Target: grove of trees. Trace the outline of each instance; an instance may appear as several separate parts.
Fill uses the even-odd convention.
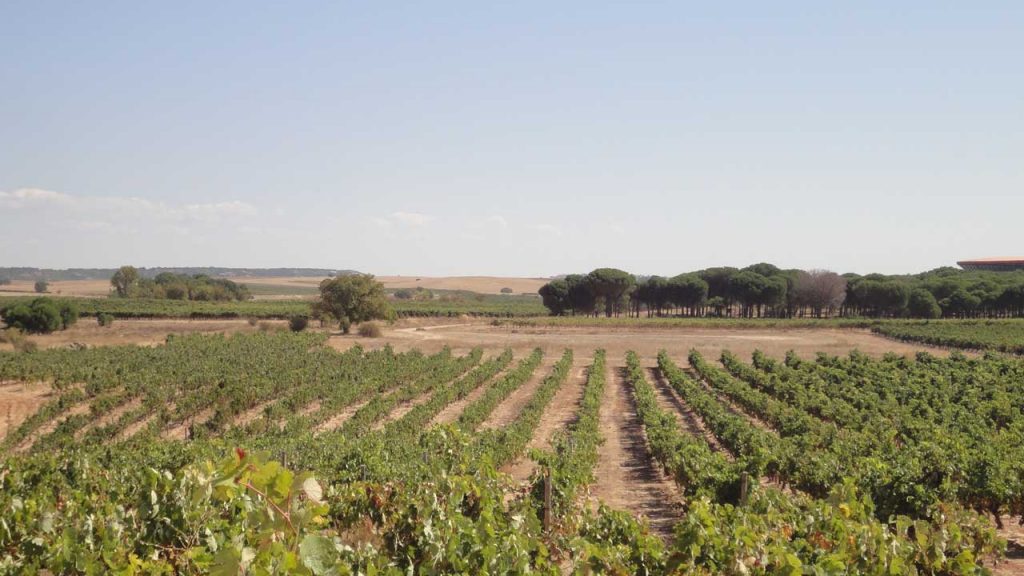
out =
[[[28,333],[49,333],[70,327],[78,320],[79,310],[73,302],[67,301],[58,302],[48,298],[43,297],[35,299],[28,303],[16,303],[0,309],[0,317],[8,328],[19,330]]]
[[[110,282],[116,296],[122,297],[200,301],[244,301],[253,298],[245,284],[239,284],[227,279],[215,278],[202,274],[191,275],[162,272],[151,278],[143,278],[135,267],[122,265],[112,276]]]
[[[637,277],[621,270],[602,268],[585,275],[573,274],[553,280],[538,290],[543,302],[552,315],[585,315],[680,316],[716,316],[753,318],[828,317],[833,316],[887,318],[980,318],[1024,316],[1024,272],[966,271],[949,267],[914,275],[840,274],[825,270],[781,269],[769,263],[759,263],[743,268],[717,267],[666,277],[659,276]]]

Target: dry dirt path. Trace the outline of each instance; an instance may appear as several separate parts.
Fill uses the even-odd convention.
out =
[[[494,410],[480,426],[480,431],[504,427],[513,422],[532,397],[534,393],[541,383],[550,373],[554,364],[559,359],[546,356],[534,370],[529,379],[506,397]]]
[[[527,450],[536,448],[551,449],[551,442],[555,433],[561,430],[565,430],[576,418],[585,387],[588,370],[587,366],[574,366],[568,379],[557,392],[547,407],[528,445]],[[535,469],[536,463],[525,455],[503,468],[503,472],[508,473],[515,481],[519,482],[527,480]]]
[[[592,495],[615,509],[626,510],[649,521],[652,531],[667,539],[672,536],[672,528],[682,515],[680,496],[673,483],[650,458],[642,425],[636,413],[633,396],[625,379],[623,367],[609,368],[609,376],[600,413],[600,432],[605,440],[596,471],[596,481],[591,490]]]
[[[998,576],[1024,576],[1024,526],[1020,525],[1017,518],[1010,516],[1002,516],[1004,528],[997,531],[1000,537],[1005,538],[1008,543],[1006,559],[993,568],[993,572]]]

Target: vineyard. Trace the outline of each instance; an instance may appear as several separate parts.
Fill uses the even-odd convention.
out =
[[[980,350],[992,350],[1015,354],[1024,354],[1024,322],[1017,320],[978,320],[974,321],[950,322],[946,321],[887,323],[873,327],[874,332],[903,341],[923,343],[936,346]]]
[[[32,411],[6,413],[0,468],[0,573],[171,573],[438,574],[442,573],[965,574],[1006,571],[1015,561],[999,531],[1024,516],[1024,360],[1002,356],[829,356],[772,358],[758,352],[746,360],[726,351],[711,359],[695,351],[663,351],[657,358],[613,357],[602,350],[527,351],[397,352],[391,349],[335,351],[322,333],[171,336],[164,345],[0,352],[0,399],[20,395],[37,401]]]

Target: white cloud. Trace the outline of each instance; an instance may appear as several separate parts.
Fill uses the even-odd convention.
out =
[[[256,215],[257,211],[255,207],[247,203],[239,201],[224,202],[205,204],[192,204],[184,206],[183,212],[186,217],[202,221],[210,222],[219,221],[223,218],[230,218],[234,217],[241,218],[248,217]]]
[[[499,215],[494,215],[487,218],[483,221],[485,225],[497,227],[501,229],[507,229],[509,225],[506,219]]]
[[[368,220],[369,222],[380,229],[389,230],[393,227],[393,223],[389,220],[385,218],[375,217],[370,217]]]
[[[47,190],[28,188],[15,190],[11,192],[0,191],[0,207],[9,208],[20,208],[32,204],[59,203],[68,203],[74,198],[66,194]]]
[[[414,226],[416,227],[423,226],[433,220],[433,217],[424,214],[412,212],[399,211],[391,214],[390,217],[395,222],[409,226]]]
[[[561,236],[563,232],[560,227],[550,224],[543,224],[539,224],[531,225],[530,228],[537,231],[542,233],[547,234],[554,236]]]
[[[230,201],[182,205],[178,206],[132,196],[77,196],[54,191],[26,188],[10,192],[0,191],[0,207],[14,209],[29,208],[33,206],[48,205],[60,207],[85,227],[94,226],[98,222],[108,222],[112,219],[129,217],[135,219],[147,218],[180,222],[187,221],[214,223],[227,219],[250,217],[259,213],[251,204],[239,201]]]

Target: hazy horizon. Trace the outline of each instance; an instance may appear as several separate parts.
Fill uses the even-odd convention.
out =
[[[268,6],[237,2],[176,4],[13,2],[0,6],[0,126],[0,266],[75,268],[135,266],[320,267],[409,276],[473,275],[542,277],[612,265],[639,274],[666,274],[768,261],[781,267],[910,274],[978,257],[1024,255],[1018,224],[1024,209],[1024,79],[1019,72],[1024,50],[1024,5],[1006,2],[966,4],[915,1],[896,6],[875,1],[842,8],[801,1],[778,7],[749,2],[710,6],[565,4],[365,6],[344,3]]]

